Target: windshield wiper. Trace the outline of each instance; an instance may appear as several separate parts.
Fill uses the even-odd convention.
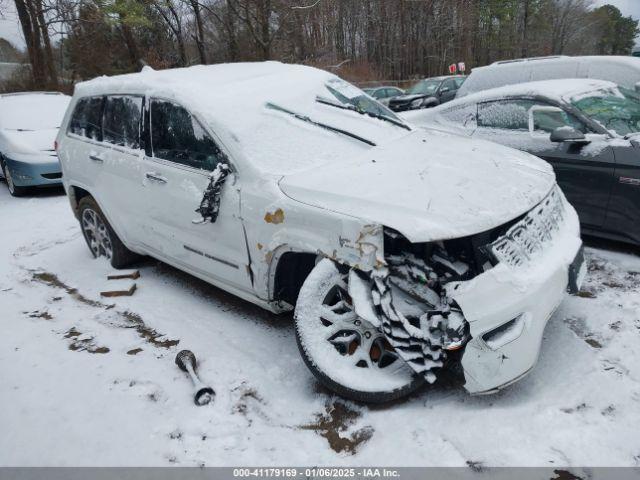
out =
[[[347,131],[313,120],[309,117],[289,110],[269,102],[267,102],[265,107],[291,115],[300,120],[334,132],[339,133],[343,135],[348,136],[359,141],[367,144],[371,146],[377,146],[374,142]]]
[[[316,102],[327,105],[346,110],[353,111],[360,114],[370,116],[377,119],[383,120],[405,129],[411,131],[410,127],[404,123],[382,114],[377,113],[359,109],[354,105],[338,103],[318,96],[316,98]]]

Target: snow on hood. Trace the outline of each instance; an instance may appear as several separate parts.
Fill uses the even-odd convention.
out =
[[[434,94],[423,93],[421,94],[406,94],[393,97],[393,100],[408,101],[417,99],[421,98],[434,96]]]
[[[35,154],[45,152],[54,152],[54,142],[58,133],[58,128],[52,128],[50,129],[30,131],[7,130],[5,129],[0,131],[0,135],[4,137],[5,148],[8,155],[12,152],[22,154]]]
[[[528,211],[541,201],[555,183],[553,171],[547,163],[533,156],[488,142],[465,139],[441,133],[418,131],[383,146],[376,147],[354,160],[333,163],[284,177],[280,182],[280,187],[285,194],[296,201],[352,216],[395,229],[414,243],[462,237],[485,231],[505,223]]]
[[[59,127],[72,97],[52,92],[53,93],[32,93],[10,94],[0,96],[0,128],[11,130],[46,130]]]

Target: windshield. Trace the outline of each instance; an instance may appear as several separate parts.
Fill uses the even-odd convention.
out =
[[[640,96],[633,91],[620,87],[615,87],[594,91],[579,96],[575,96],[571,99],[571,103],[585,114],[606,128],[622,136],[633,133],[640,132]]]
[[[412,86],[407,92],[408,95],[415,94],[432,94],[436,92],[441,82],[434,80],[423,80]]]
[[[389,109],[380,103],[368,96],[362,91],[356,87],[340,79],[331,79],[324,85],[330,95],[316,97],[318,102],[354,111],[359,113],[390,122],[403,128],[410,129],[404,122]]]

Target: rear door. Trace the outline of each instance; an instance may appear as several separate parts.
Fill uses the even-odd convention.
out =
[[[616,160],[616,166],[610,203],[605,223],[605,230],[621,235],[634,242],[640,243],[640,189],[640,145],[634,141],[627,146],[617,146],[613,148]]]
[[[474,137],[487,139],[531,153],[549,162],[554,169],[558,182],[569,201],[576,209],[584,226],[592,228],[601,228],[604,224],[612,186],[615,161],[612,150],[604,136],[589,133],[587,127],[566,111],[562,120],[564,124],[582,131],[590,137],[593,143],[586,145],[571,143],[555,143],[550,141],[550,131],[563,124],[550,123],[546,125],[538,125],[532,134],[529,130],[529,110],[535,106],[551,106],[535,99],[523,99],[500,100],[478,104],[477,127]]]
[[[145,214],[141,220],[146,244],[161,257],[178,266],[183,266],[204,277],[224,282],[249,291],[252,285],[248,267],[248,255],[244,233],[240,218],[240,191],[236,183],[237,173],[233,172],[227,177],[222,189],[218,216],[215,222],[200,222],[201,218],[197,211],[210,181],[210,174],[220,162],[228,162],[227,156],[221,150],[218,142],[189,111],[177,104],[166,100],[153,98],[147,103],[150,120],[150,145],[144,158],[141,181],[145,205]]]
[[[115,214],[112,223],[123,240],[130,247],[140,242],[141,233],[140,220],[144,214],[145,204],[140,180],[143,170],[142,159],[144,155],[141,143],[141,130],[143,113],[144,97],[140,95],[107,95],[104,100],[103,119],[103,142],[105,148],[101,155],[103,175],[101,180],[102,204]]]

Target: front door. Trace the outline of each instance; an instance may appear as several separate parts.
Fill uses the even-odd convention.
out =
[[[240,217],[240,193],[237,183],[237,173],[230,173],[221,189],[219,213],[215,221],[203,220],[197,210],[210,183],[210,176],[220,162],[229,162],[213,138],[196,118],[181,106],[165,100],[151,99],[149,103],[151,147],[143,160],[142,190],[146,213],[144,220],[145,242],[157,255],[178,266],[183,266],[207,278],[224,282],[246,290],[251,289],[246,243]]]

